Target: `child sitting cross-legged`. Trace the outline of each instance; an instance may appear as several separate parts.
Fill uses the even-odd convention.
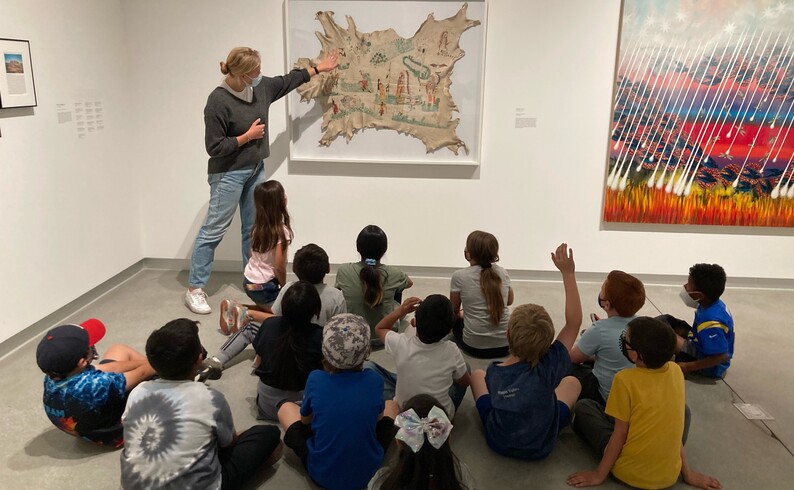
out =
[[[571,359],[575,366],[572,373],[583,385],[579,399],[592,399],[604,405],[608,396],[614,376],[618,371],[633,366],[620,352],[619,338],[626,328],[627,324],[644,305],[646,297],[643,283],[635,277],[622,271],[613,270],[608,275],[602,286],[598,296],[598,305],[607,313],[607,318],[598,319],[583,333],[570,353]],[[592,368],[582,363],[590,359],[595,362]]]
[[[393,419],[383,416],[383,382],[377,374],[361,368],[370,351],[370,327],[364,318],[348,313],[335,316],[323,328],[322,348],[325,370],[312,371],[307,380],[301,405],[290,402],[283,403],[278,412],[279,421],[285,432],[284,441],[300,458],[309,475],[317,484],[330,490],[363,489],[384,461],[384,453],[394,436]]]
[[[720,299],[725,289],[726,281],[726,274],[723,268],[717,264],[698,263],[690,267],[688,279],[679,294],[684,303],[695,310],[694,318],[692,326],[670,315],[663,315],[656,318],[673,327],[677,335],[676,360],[684,373],[696,373],[707,377],[720,378],[724,376],[730,366],[733,355],[735,338],[733,317],[725,303]]]
[[[580,431],[585,441],[603,457],[596,470],[575,473],[566,479],[570,486],[581,487],[600,485],[611,472],[617,479],[635,488],[648,489],[666,488],[675,484],[680,473],[685,483],[704,489],[721,489],[720,481],[691,470],[687,463],[683,445],[685,388],[682,370],[671,361],[676,345],[675,334],[669,326],[657,320],[640,316],[630,322],[622,340],[622,349],[625,355],[636,367],[622,370],[615,375],[606,406],[606,413],[584,400],[578,403],[575,410],[575,424],[587,420],[583,425],[587,430]]]
[[[396,375],[370,360],[364,366],[377,372],[384,378],[384,397],[387,401],[385,414],[393,418],[404,409],[403,404],[417,394],[427,394],[436,398],[448,414],[453,417],[464,396],[469,383],[469,371],[459,349],[455,343],[444,339],[449,335],[456,320],[451,301],[446,296],[435,294],[421,300],[416,297],[409,298],[377,324],[376,333],[385,346],[386,352],[393,357],[397,370]],[[413,322],[416,328],[416,335],[393,332],[394,326],[404,315],[416,311]]]
[[[278,408],[284,401],[301,401],[308,376],[313,370],[322,369],[322,327],[311,322],[321,309],[321,298],[314,286],[306,281],[298,281],[290,287],[284,297],[282,305],[283,315],[269,318],[263,323],[252,344],[261,361],[255,371],[260,378],[257,391],[258,419],[278,420],[277,414]]]
[[[121,486],[124,490],[137,489],[225,489],[240,488],[257,474],[261,468],[274,464],[282,455],[279,428],[263,425],[254,426],[238,435],[235,431],[231,410],[223,394],[193,380],[201,365],[204,355],[198,333],[198,323],[192,320],[183,318],[171,321],[150,335],[146,344],[146,357],[161,379],[141,383],[131,392],[123,418],[125,443],[121,458]]]
[[[565,293],[565,324],[554,342],[554,328],[550,317],[542,306],[529,304],[517,307],[510,316],[507,331],[510,355],[505,361],[492,363],[486,371],[476,370],[471,374],[471,388],[484,429],[487,444],[494,451],[505,456],[527,459],[545,459],[555,446],[558,432],[570,422],[571,410],[580,392],[581,386],[577,379],[567,375],[571,366],[569,352],[577,336],[582,318],[581,304],[576,283],[573,254],[564,242],[551,254],[553,263],[561,271]]]

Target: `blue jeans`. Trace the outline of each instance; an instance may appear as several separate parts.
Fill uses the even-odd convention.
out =
[[[239,204],[241,221],[243,268],[247,264],[250,254],[250,238],[255,219],[254,190],[258,184],[265,181],[264,166],[262,161],[255,168],[231,171],[223,173],[209,174],[210,198],[206,218],[195,239],[191,260],[191,265],[188,282],[191,287],[203,288],[207,283],[210,276],[216,248],[223,238],[229,227]]]
[[[397,379],[396,373],[393,373],[374,362],[368,360],[364,362],[363,368],[371,370],[379,374],[383,378],[384,385],[383,400],[393,400],[395,395]],[[462,386],[453,381],[448,391],[450,397],[457,411],[465,395],[468,388],[467,386]],[[469,374],[472,370],[467,362],[466,366]]]

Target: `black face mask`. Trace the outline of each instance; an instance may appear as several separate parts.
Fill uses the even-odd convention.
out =
[[[631,348],[631,344],[626,340],[625,336],[625,332],[622,332],[620,336],[619,341],[620,349],[623,355],[630,363],[635,364],[629,356],[628,353],[629,348]],[[628,349],[627,347],[628,344]]]

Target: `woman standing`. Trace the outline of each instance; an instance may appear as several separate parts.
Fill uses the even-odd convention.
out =
[[[242,249],[243,267],[247,264],[250,254],[250,238],[255,215],[252,190],[265,179],[263,160],[269,156],[268,111],[271,104],[321,72],[329,72],[338,65],[338,51],[329,52],[316,66],[305,69],[295,69],[282,77],[263,77],[260,72],[261,60],[258,51],[245,47],[236,47],[230,52],[226,61],[219,64],[225,79],[210,93],[204,110],[206,150],[210,157],[208,164],[210,195],[207,215],[194,244],[185,303],[190,310],[199,314],[212,313],[203,288],[209,279],[214,258],[214,251],[228,230],[239,203],[242,226]]]

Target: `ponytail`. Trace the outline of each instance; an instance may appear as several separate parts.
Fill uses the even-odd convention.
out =
[[[364,302],[368,307],[373,308],[380,306],[383,302],[384,297],[384,281],[381,275],[381,271],[377,267],[380,260],[387,250],[388,244],[387,237],[384,231],[379,227],[375,225],[367,225],[359,234],[356,242],[363,266],[359,274],[359,278],[362,284],[364,296]]]
[[[502,292],[502,280],[498,273],[491,268],[493,263],[499,261],[498,251],[499,247],[497,239],[492,234],[478,230],[471,232],[467,239],[466,249],[471,261],[482,268],[480,279],[480,286],[487,305],[489,318],[493,325],[499,325],[504,314],[505,302]]]
[[[375,308],[379,306],[383,303],[384,293],[383,283],[381,275],[376,265],[369,265],[369,261],[374,259],[365,259],[364,265],[359,274],[363,289],[364,297],[364,301],[367,306],[371,308]]]
[[[486,267],[481,265],[482,269],[480,277],[480,284],[482,293],[485,298],[488,309],[489,318],[493,325],[499,325],[503,316],[505,304],[502,294],[502,279],[493,269],[489,263]]]

